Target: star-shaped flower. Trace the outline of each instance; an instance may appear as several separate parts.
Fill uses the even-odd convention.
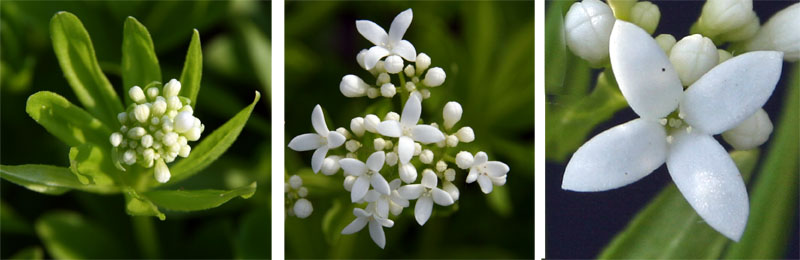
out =
[[[395,224],[392,220],[379,216],[376,211],[375,203],[370,203],[366,208],[366,210],[358,208],[353,209],[353,213],[357,218],[342,230],[341,234],[352,234],[361,230],[369,223],[369,232],[372,239],[380,248],[384,249],[386,241],[383,227],[391,227]]]
[[[780,76],[782,63],[782,53],[771,51],[749,52],[730,59],[713,68],[684,91],[679,78],[664,52],[650,35],[635,25],[622,21],[616,21],[610,40],[610,61],[621,91],[631,107],[641,118],[619,125],[603,132],[588,141],[577,150],[567,165],[562,184],[563,189],[586,192],[607,190],[621,187],[643,178],[665,162],[673,180],[688,202],[709,225],[732,240],[738,240],[744,231],[749,211],[747,191],[738,169],[726,151],[712,136],[734,127],[758,110],[770,97]]]
[[[468,167],[470,171],[466,179],[466,183],[471,183],[477,181],[483,193],[488,194],[492,192],[494,186],[501,186],[505,184],[507,178],[507,174],[510,169],[507,164],[497,161],[488,161],[488,157],[486,153],[481,151],[477,153],[474,157],[472,165]]]
[[[365,197],[369,189],[370,185],[379,193],[385,195],[391,195],[390,185],[380,173],[385,161],[385,151],[378,151],[369,156],[366,164],[356,159],[349,158],[341,159],[339,163],[344,172],[357,177],[351,190],[351,199],[353,203],[359,201]]]
[[[380,123],[377,128],[378,132],[382,135],[386,136],[399,138],[398,145],[398,156],[400,161],[405,164],[409,162],[414,153],[414,140],[426,144],[443,141],[445,137],[440,130],[433,126],[421,124],[417,125],[421,112],[421,101],[416,95],[410,95],[403,109],[399,123],[397,120],[387,120]]]
[[[295,151],[306,151],[316,149],[312,157],[311,166],[312,164],[312,169],[315,173],[319,172],[329,149],[337,148],[345,142],[346,138],[341,134],[335,131],[331,131],[327,128],[323,113],[320,105],[316,105],[312,113],[311,119],[313,127],[317,133],[308,133],[297,136],[291,140],[288,146]]]
[[[434,172],[428,169],[423,171],[422,184],[412,184],[403,186],[398,189],[398,193],[404,198],[409,200],[416,199],[415,209],[414,214],[417,221],[421,226],[424,225],[431,215],[434,202],[442,206],[448,206],[454,203],[453,198],[445,191],[437,187],[438,178]]]
[[[401,214],[402,209],[409,206],[409,201],[401,196],[398,191],[397,191],[401,184],[401,179],[395,179],[389,183],[390,191],[390,195],[382,194],[374,190],[369,190],[364,198],[365,201],[372,203],[376,203],[376,211],[380,217],[387,218],[391,208],[392,214],[397,215]]]
[[[368,50],[364,58],[365,66],[367,70],[371,70],[381,58],[391,55],[397,55],[411,62],[415,61],[417,55],[414,46],[409,42],[402,39],[411,22],[413,17],[413,13],[411,9],[407,9],[396,16],[392,23],[388,33],[381,27],[372,21],[366,20],[360,20],[356,21],[356,26],[359,33],[375,45]]]

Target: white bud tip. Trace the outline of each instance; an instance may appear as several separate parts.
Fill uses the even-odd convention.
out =
[[[130,97],[133,101],[137,103],[141,103],[145,102],[145,96],[143,90],[138,86],[132,86],[134,87],[130,88],[128,93]]]
[[[461,118],[463,111],[462,106],[457,102],[453,102],[451,101],[446,104],[443,110],[444,125],[446,129],[452,128]]]
[[[171,79],[164,87],[164,96],[167,97],[177,96],[180,92],[181,88],[181,84],[178,80],[174,79]]]
[[[441,85],[444,83],[446,76],[445,72],[442,68],[438,67],[435,67],[428,70],[422,83],[430,87],[436,87]]]
[[[361,97],[366,95],[368,86],[362,79],[357,76],[351,74],[343,77],[340,83],[340,90],[343,95],[347,97]]]
[[[160,183],[166,183],[170,178],[171,177],[169,169],[165,163],[162,159],[159,159],[155,164],[154,175],[156,180]]]
[[[191,129],[194,125],[195,120],[194,119],[193,115],[187,111],[183,111],[185,112],[181,112],[175,117],[174,126],[175,131],[179,133],[183,133]]]
[[[387,57],[384,62],[384,67],[388,73],[392,74],[396,74],[402,71],[403,69],[403,60],[400,56],[394,55],[390,55],[392,56]]]
[[[460,151],[456,156],[456,163],[459,168],[463,169],[467,169],[471,167],[474,161],[474,157],[471,153],[464,151]]]
[[[457,131],[456,135],[459,141],[461,142],[468,143],[474,141],[475,137],[474,130],[470,127],[463,127]]]
[[[416,63],[416,73],[417,75],[421,75],[431,64],[431,59],[427,54],[423,53],[419,53],[416,58],[415,65]]]
[[[110,143],[111,143],[113,147],[118,147],[122,141],[123,137],[122,134],[118,133],[119,132],[115,132],[110,135]]]

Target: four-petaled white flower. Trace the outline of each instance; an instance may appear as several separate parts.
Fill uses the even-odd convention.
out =
[[[375,45],[369,49],[365,55],[364,60],[365,66],[367,70],[371,70],[381,58],[391,55],[397,55],[409,61],[414,62],[417,55],[414,46],[409,42],[402,39],[412,20],[413,14],[411,9],[407,9],[396,16],[392,23],[388,33],[381,27],[373,22],[368,20],[360,20],[356,21],[356,26],[359,33]]]
[[[563,189],[586,192],[607,190],[621,187],[641,179],[666,162],[671,177],[688,202],[709,225],[732,240],[739,240],[745,228],[749,211],[748,197],[745,185],[735,164],[726,151],[712,136],[734,127],[758,110],[770,97],[780,76],[782,63],[782,53],[771,51],[750,52],[732,58],[714,67],[684,91],[679,78],[664,52],[650,35],[635,25],[622,21],[616,21],[610,40],[610,61],[621,91],[633,110],[641,117],[605,131],[588,141],[577,150],[567,165],[562,184]],[[676,108],[678,116],[674,118]]]
[[[399,138],[398,145],[398,154],[399,160],[403,163],[408,163],[414,154],[414,140],[426,144],[443,141],[445,137],[439,129],[430,125],[418,124],[421,112],[421,101],[415,95],[410,95],[403,109],[399,123],[397,120],[387,120],[380,123],[377,128],[378,132],[382,135],[386,136]]]
[[[388,213],[391,211],[393,215],[399,215],[402,211],[402,209],[409,206],[409,201],[401,196],[398,191],[397,191],[401,184],[401,179],[395,179],[389,183],[390,191],[390,195],[382,194],[374,190],[369,190],[364,198],[365,201],[376,204],[376,211],[380,217],[388,218]]]
[[[424,225],[431,215],[434,202],[442,206],[447,206],[452,205],[454,201],[450,194],[443,190],[437,187],[438,178],[434,172],[428,169],[423,171],[422,184],[412,184],[403,186],[398,189],[398,193],[404,198],[409,200],[416,199],[414,214],[417,221],[421,226]]]
[[[353,213],[357,218],[342,230],[341,234],[352,234],[361,230],[369,223],[369,232],[372,239],[380,248],[384,249],[386,241],[383,227],[391,227],[395,224],[392,220],[379,216],[376,211],[375,203],[371,203],[367,205],[366,210],[359,208],[354,208]]]
[[[316,105],[312,113],[311,119],[313,127],[317,133],[308,133],[297,136],[291,140],[288,146],[295,151],[306,151],[316,149],[312,157],[311,166],[312,164],[312,170],[316,173],[320,171],[327,153],[329,149],[337,148],[345,142],[346,138],[341,134],[335,131],[331,131],[327,128],[323,113],[320,105]]]
[[[507,174],[510,169],[506,164],[498,161],[488,161],[488,157],[486,153],[481,151],[476,154],[473,159],[473,163],[468,167],[462,168],[470,170],[466,179],[466,183],[472,183],[477,180],[482,192],[488,194],[492,192],[494,186],[501,186],[505,184],[507,178]]]
[[[379,172],[383,166],[385,161],[385,151],[379,151],[371,154],[368,158],[366,164],[356,159],[349,158],[341,159],[339,163],[344,172],[357,177],[351,189],[351,198],[352,202],[357,202],[364,198],[368,192],[370,185],[379,193],[385,195],[390,195],[391,192],[389,184]]]

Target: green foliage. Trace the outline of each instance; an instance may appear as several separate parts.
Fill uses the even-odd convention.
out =
[[[162,79],[160,67],[155,52],[153,42],[147,29],[133,17],[128,17],[125,22],[123,32],[122,57],[121,68],[122,66],[123,95],[127,105],[132,103],[129,95],[127,95],[129,89],[134,86],[138,86],[143,87],[154,81],[161,81]]]
[[[7,180],[36,192],[53,195],[60,195],[72,189],[76,189],[93,192],[103,193],[114,192],[117,188],[109,187],[100,187],[83,185],[76,178],[69,168],[46,165],[40,165],[31,164],[15,166],[0,165],[0,177]]]
[[[182,72],[180,78],[182,85],[180,96],[188,97],[191,101],[191,104],[196,104],[196,98],[200,88],[200,81],[201,83],[203,61],[201,47],[199,32],[195,29],[193,32],[192,38],[186,56]]]
[[[112,131],[105,124],[82,109],[74,105],[58,94],[46,91],[40,91],[30,96],[27,103],[26,110],[29,116],[55,136],[67,145],[76,146],[87,143],[102,144],[106,143]]]
[[[249,198],[255,193],[256,187],[256,181],[248,185],[230,191],[216,190],[198,190],[194,191],[176,190],[155,190],[146,192],[143,194],[155,204],[165,209],[179,211],[188,211],[203,210],[217,207],[230,200],[238,196],[245,199]]]
[[[79,259],[102,258],[123,258],[129,254],[128,250],[118,241],[114,235],[106,230],[96,227],[88,220],[73,212],[66,212],[56,211],[45,215],[36,221],[36,231],[47,249],[48,253],[57,259]]]

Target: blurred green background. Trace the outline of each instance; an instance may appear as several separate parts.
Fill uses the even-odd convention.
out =
[[[270,228],[269,200],[270,102],[270,2],[242,1],[3,1],[0,5],[0,60],[3,64],[0,68],[0,125],[0,165],[15,165],[33,163],[69,166],[68,155],[69,147],[49,134],[25,113],[25,104],[28,96],[40,90],[57,92],[73,102],[78,102],[64,78],[53,51],[48,28],[51,17],[58,11],[68,11],[79,17],[91,36],[101,67],[121,96],[120,64],[123,22],[127,16],[137,17],[150,31],[165,79],[179,77],[193,27],[200,31],[204,61],[202,84],[195,113],[209,129],[215,129],[252,101],[253,91],[258,90],[265,94],[236,142],[220,159],[194,178],[169,185],[173,188],[200,189],[228,189],[256,181],[259,187],[256,194],[247,200],[235,199],[218,208],[193,213],[167,212],[167,220],[131,218],[125,213],[123,195],[99,195],[73,191],[60,196],[41,195],[6,181],[0,181],[0,259],[15,256],[27,258],[62,258],[75,255],[94,258],[269,258]],[[154,243],[159,249],[154,252],[143,252],[143,243]],[[145,229],[147,220],[154,222],[153,230]]]
[[[475,184],[463,185],[464,173],[458,173],[456,184],[462,193],[457,205],[450,207],[435,207],[431,218],[422,228],[414,221],[413,208],[406,208],[401,216],[395,218],[395,227],[386,228],[386,249],[382,250],[372,242],[366,229],[352,235],[340,235],[342,228],[354,219],[349,193],[342,188],[342,175],[327,176],[313,174],[310,169],[311,153],[286,149],[286,170],[288,175],[298,174],[302,176],[315,211],[308,219],[286,217],[286,258],[532,258],[534,229],[533,218],[534,54],[534,3],[530,1],[411,2],[407,1],[373,2],[323,2],[287,1],[286,6],[286,88],[286,142],[298,135],[312,131],[310,116],[313,107],[318,103],[325,109],[329,127],[349,127],[351,118],[365,115],[366,109],[385,99],[346,98],[339,91],[339,82],[345,74],[356,74],[369,83],[375,79],[357,64],[355,57],[359,50],[373,46],[356,31],[355,21],[361,19],[371,20],[387,30],[396,15],[407,8],[413,8],[414,18],[404,38],[412,43],[418,52],[424,52],[432,58],[432,67],[440,66],[448,73],[444,85],[431,90],[431,97],[423,102],[423,119],[441,122],[441,109],[447,101],[459,101],[464,111],[460,124],[473,127],[476,137],[475,143],[458,145],[464,149],[487,152],[491,160],[501,160],[511,167],[506,185],[485,196]],[[396,97],[393,111],[402,111]]]

